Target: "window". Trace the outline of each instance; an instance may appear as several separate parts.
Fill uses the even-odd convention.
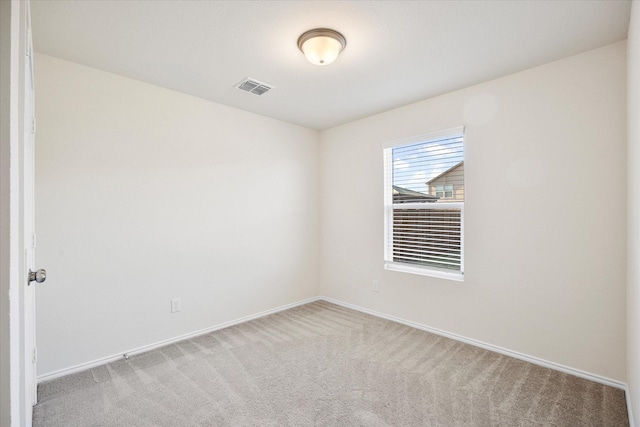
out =
[[[436,188],[436,197],[441,198],[452,198],[453,196],[453,185],[437,185]]]
[[[391,143],[384,151],[385,187],[385,268],[389,269],[458,280],[462,280],[464,263],[464,150],[463,127]]]

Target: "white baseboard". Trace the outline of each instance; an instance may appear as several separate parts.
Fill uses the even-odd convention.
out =
[[[127,350],[110,356],[104,357],[91,361],[38,376],[37,381],[39,383],[86,370],[118,360],[123,358],[124,353],[129,356],[142,353],[148,351],[194,337],[249,321],[272,314],[319,300],[321,297],[314,297],[282,306],[219,324],[158,342],[133,349]]]
[[[355,305],[330,298],[322,296],[318,299],[328,302],[358,311],[388,320],[432,333],[498,353],[538,365],[573,375],[599,383],[625,390],[626,392],[627,387],[625,383],[587,372],[518,352],[448,332],[421,324]]]

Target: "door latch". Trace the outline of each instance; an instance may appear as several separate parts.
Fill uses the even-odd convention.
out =
[[[46,279],[46,270],[42,269],[40,269],[35,272],[29,270],[28,281],[29,286],[33,281],[34,281],[38,283],[43,283]]]

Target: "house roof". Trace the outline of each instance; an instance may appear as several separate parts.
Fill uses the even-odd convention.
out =
[[[415,191],[394,185],[393,186],[393,195],[396,200],[401,203],[418,202],[418,203],[423,202],[431,203],[436,202],[439,198],[435,196]]]
[[[464,161],[460,161],[460,162],[431,179],[426,182],[427,185],[436,180],[444,176],[455,169],[456,168],[464,163]]]

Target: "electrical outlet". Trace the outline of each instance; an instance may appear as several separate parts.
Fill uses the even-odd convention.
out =
[[[173,313],[181,311],[181,300],[180,298],[176,298],[171,300],[171,312]]]
[[[380,292],[380,285],[379,281],[375,280],[372,283],[372,288],[373,292]]]

